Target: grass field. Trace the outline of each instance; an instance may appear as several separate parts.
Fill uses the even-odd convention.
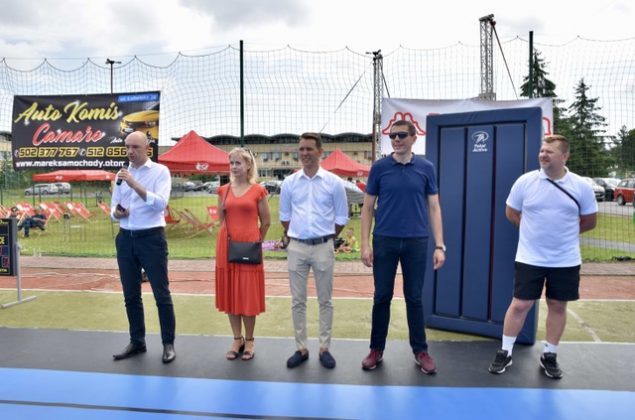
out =
[[[118,227],[96,204],[94,200],[85,204],[93,214],[87,221],[77,215],[66,221],[50,220],[43,234],[37,230],[28,238],[19,237],[23,255],[41,255],[111,257],[115,255],[114,240]],[[215,254],[216,237],[218,228],[214,227],[212,232],[203,232],[193,236],[193,227],[183,220],[175,225],[168,227],[167,234],[170,254],[170,258],[183,259],[191,259],[212,258]],[[217,205],[218,195],[207,195],[189,196],[172,199],[169,206],[174,210],[189,209],[200,221],[209,223],[206,206]],[[272,225],[265,240],[276,240],[282,237],[283,229],[278,220],[278,196],[271,196],[269,201],[272,215]],[[350,254],[338,254],[338,260],[359,259],[359,252]],[[350,223],[359,239],[360,218],[352,218]],[[265,256],[269,258],[284,258],[284,253],[266,251]]]
[[[93,214],[88,221],[76,216],[66,221],[50,220],[46,232],[40,235],[37,231],[31,237],[20,240],[23,255],[39,255],[81,256],[114,257],[114,235],[118,229],[118,225],[112,223],[107,215],[97,206],[94,197],[82,200]],[[582,253],[584,261],[610,261],[616,256],[629,256],[635,259],[635,253],[611,248],[611,243],[635,244],[635,225],[630,217],[599,214],[597,228],[584,234],[584,237],[598,239],[605,242],[602,246],[582,246]],[[190,225],[182,221],[167,230],[170,258],[183,259],[213,258],[215,251],[217,228],[211,232],[205,232],[192,236],[193,231]],[[170,205],[173,210],[190,209],[201,221],[209,222],[206,209],[207,205],[217,205],[218,195],[204,194],[180,197],[171,199]],[[272,223],[266,240],[278,240],[282,235],[282,228],[278,220],[278,196],[272,195],[269,200],[272,218]],[[358,240],[360,236],[361,221],[359,217],[351,217],[348,226],[352,227]],[[359,260],[359,252],[348,254],[339,254],[335,257],[339,260]],[[264,255],[268,258],[284,258],[284,253],[268,252]],[[24,197],[9,196],[4,198],[5,203],[20,200],[24,201]]]
[[[127,331],[128,327],[121,293],[68,292],[26,291],[22,297],[37,296],[37,300],[0,310],[0,325],[5,327],[28,328],[44,328],[101,331]],[[579,301],[569,304],[570,314],[563,341],[593,341],[596,335],[601,341],[612,342],[635,343],[635,301]],[[215,309],[213,296],[174,295],[178,334],[209,335],[231,335],[226,316]],[[370,332],[371,299],[336,299],[333,338],[368,339]],[[257,318],[257,336],[278,337],[289,337],[293,335],[290,310],[290,299],[269,297],[266,302],[267,311]],[[407,327],[404,301],[396,298],[393,303],[389,339],[407,340]],[[431,341],[448,340],[480,340],[484,338],[464,334],[428,329],[428,336]],[[158,334],[157,311],[151,294],[145,294],[145,302],[147,330]],[[310,336],[317,336],[317,302],[310,298],[307,313],[308,327]],[[538,340],[544,339],[544,323],[546,308],[542,300],[540,306]],[[15,291],[0,290],[0,302],[4,303],[15,300]]]

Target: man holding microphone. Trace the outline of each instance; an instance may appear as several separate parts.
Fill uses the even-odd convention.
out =
[[[169,171],[166,166],[153,162],[148,158],[149,142],[144,134],[137,131],[128,135],[124,141],[130,165],[121,169],[117,175],[118,180],[113,192],[111,212],[112,218],[120,223],[120,230],[116,238],[117,259],[129,324],[130,342],[120,353],[113,355],[114,360],[124,359],[146,352],[144,312],[141,292],[142,268],[147,273],[158,309],[163,347],[162,362],[171,363],[176,357],[174,348],[175,330],[175,316],[169,286],[167,261],[168,249],[164,229],[165,225],[164,214],[171,193],[171,179]]]

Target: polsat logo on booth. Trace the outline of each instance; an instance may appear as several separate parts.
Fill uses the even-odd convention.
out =
[[[199,171],[206,171],[208,168],[208,163],[202,162],[203,163],[200,162],[196,163],[196,170]]]

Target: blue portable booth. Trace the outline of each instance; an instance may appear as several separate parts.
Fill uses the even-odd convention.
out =
[[[431,327],[499,338],[502,334],[504,316],[513,294],[514,263],[519,230],[507,220],[505,214],[505,202],[514,181],[522,174],[539,167],[538,156],[542,139],[542,113],[540,108],[515,108],[508,109],[428,116],[426,126],[426,158],[436,165],[444,231],[444,240],[447,247],[445,267],[435,272],[429,263],[424,290],[424,305],[427,325]],[[529,314],[517,342],[527,344],[535,343],[538,315],[537,304]]]

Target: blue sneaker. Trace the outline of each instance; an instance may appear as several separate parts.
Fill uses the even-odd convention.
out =
[[[309,354],[307,350],[304,354],[302,352],[298,350],[287,360],[287,367],[290,368],[294,368],[298,366],[307,360],[308,360],[309,356]]]
[[[325,350],[319,354],[319,359],[322,366],[328,369],[334,369],[336,365],[336,361],[328,350]]]

